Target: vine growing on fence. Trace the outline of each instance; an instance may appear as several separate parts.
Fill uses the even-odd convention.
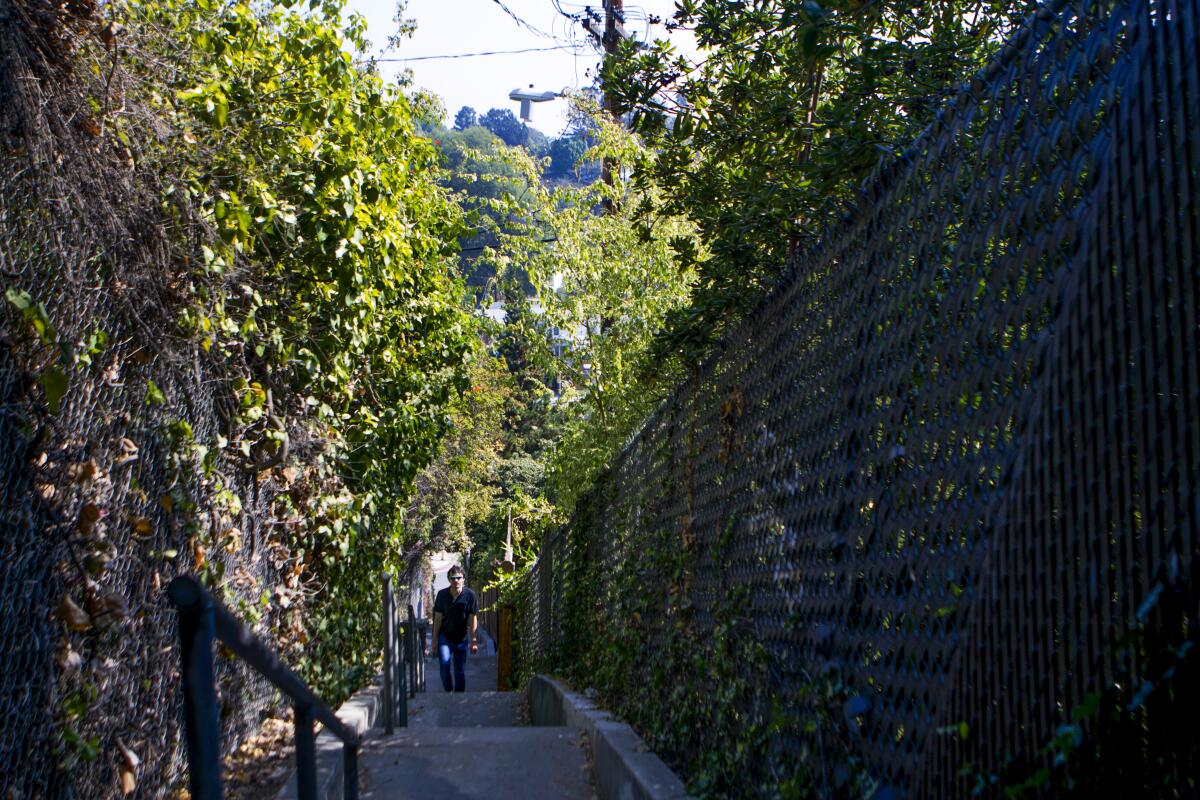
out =
[[[432,459],[464,387],[476,331],[453,267],[462,214],[441,183],[436,149],[416,129],[426,105],[381,78],[363,58],[365,23],[337,0],[270,4],[193,0],[132,0],[101,5],[36,3],[0,17],[0,188],[0,263],[4,265],[5,441],[13,443],[3,470],[21,550],[0,574],[39,590],[5,609],[2,696],[6,715],[27,719],[28,736],[0,748],[0,789],[26,796],[115,796],[133,791],[167,791],[180,766],[172,708],[172,620],[161,590],[174,573],[194,572],[283,651],[287,660],[333,704],[367,681],[378,655],[377,578],[383,569],[402,569],[418,544],[401,519],[418,472]],[[219,659],[226,737],[242,736],[271,700],[240,665]],[[50,629],[32,638],[39,647],[8,649],[16,610]]]
[[[190,206],[215,234],[186,278],[190,305],[180,313],[180,333],[225,356],[245,354],[249,373],[230,387],[238,402],[228,435],[205,445],[214,450],[237,450],[258,465],[283,466],[289,415],[301,417],[322,443],[309,462],[316,493],[287,513],[318,513],[295,542],[323,591],[308,624],[310,645],[299,663],[318,685],[339,694],[361,683],[370,662],[375,625],[360,612],[375,599],[374,575],[406,547],[399,515],[418,471],[432,456],[447,427],[450,403],[465,386],[467,352],[473,333],[448,264],[461,230],[459,210],[437,183],[437,150],[416,132],[417,107],[399,90],[354,60],[366,48],[364,19],[344,14],[341,0],[265,6],[197,0],[156,0],[128,5],[132,23],[160,34],[136,53],[134,66],[151,81],[153,65],[168,58],[174,69],[154,83],[155,110],[172,125],[175,145],[163,153],[163,203]],[[353,669],[341,676],[332,666],[348,656]]]

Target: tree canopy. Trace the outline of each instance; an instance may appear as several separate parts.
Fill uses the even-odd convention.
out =
[[[454,124],[455,130],[464,130],[478,124],[478,119],[476,111],[469,106],[462,106],[455,116]]]
[[[492,108],[479,118],[479,124],[497,136],[509,146],[520,146],[525,144],[528,138],[527,126],[515,117],[511,110]]]
[[[356,686],[371,657],[376,625],[353,610],[376,597],[375,575],[409,550],[400,516],[419,470],[433,458],[464,382],[474,327],[451,267],[463,224],[460,210],[439,180],[438,151],[416,128],[421,109],[397,87],[355,64],[353,53],[366,49],[364,19],[343,14],[342,0],[315,2],[303,13],[243,2],[222,6],[203,0],[146,0],[132,6],[144,26],[164,32],[160,51],[139,53],[163,115],[189,143],[170,154],[173,191],[183,191],[217,235],[189,280],[182,328],[208,351],[252,353],[253,372],[229,388],[239,415],[229,441],[196,443],[213,453],[285,436],[275,421],[285,408],[302,409],[324,454],[302,465],[315,482],[333,490],[312,496],[311,525],[299,529],[295,544],[322,593],[305,624],[321,631],[296,665],[332,697]],[[161,59],[175,66],[168,72],[153,69]]]
[[[681,0],[672,24],[693,29],[703,56],[695,64],[663,40],[645,49],[626,41],[617,58],[607,61],[602,81],[656,152],[636,180],[661,186],[660,201],[639,210],[644,221],[664,212],[691,218],[713,257],[698,267],[701,279],[691,309],[673,320],[662,345],[668,349],[695,353],[749,307],[853,200],[853,190],[882,158],[891,157],[920,131],[957,84],[978,69],[1034,4],[1030,2],[940,0],[919,4],[895,0],[867,4],[854,0],[769,0],[759,3],[729,3],[722,0]]]

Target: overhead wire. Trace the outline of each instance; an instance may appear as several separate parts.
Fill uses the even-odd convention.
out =
[[[562,44],[569,44],[574,45],[574,39],[566,40],[552,31],[547,32],[530,23],[511,9],[501,0],[491,0],[508,16],[520,27],[525,29],[534,34],[543,38],[547,38]],[[556,0],[555,4],[556,8],[560,5]]]
[[[502,0],[492,0],[497,5],[512,19],[516,22],[518,26],[524,28],[537,35],[546,38],[554,38],[552,34],[547,33],[529,23],[510,9]]]
[[[575,49],[573,62],[574,76],[572,91],[578,91],[580,86],[579,59],[583,53],[582,48],[586,47],[594,53],[597,49],[596,44],[591,37],[585,37],[582,44],[580,44],[579,28],[582,21],[588,16],[592,6],[580,3],[565,3],[561,0],[551,0],[559,16],[555,17],[555,23],[565,25],[567,36]],[[576,9],[569,12],[568,8]]]
[[[468,53],[431,55],[408,57],[396,57],[372,59],[375,63],[406,62],[445,59],[453,59],[500,55],[519,54],[523,53],[552,51],[556,50],[571,51],[576,50],[580,46],[572,44],[533,48],[526,48],[510,50],[484,51]]]
[[[540,37],[556,42],[552,46],[447,54],[437,54],[418,56],[378,58],[369,59],[376,63],[406,63],[433,60],[444,60],[555,51],[569,52],[573,54],[574,78],[573,90],[578,90],[580,85],[579,58],[587,52],[596,52],[597,44],[591,37],[579,37],[579,23],[591,15],[593,4],[588,4],[551,0],[559,16],[555,17],[555,23],[560,22],[560,17],[567,20],[565,36],[554,29],[548,32],[534,26],[511,9],[501,0],[491,0],[520,27]],[[645,23],[644,41],[649,41],[651,22],[643,7],[635,6],[624,7],[622,16],[625,20]]]

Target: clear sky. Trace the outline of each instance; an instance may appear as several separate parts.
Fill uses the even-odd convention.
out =
[[[518,103],[507,98],[511,90],[533,84],[537,91],[572,89],[590,86],[602,57],[585,30],[566,15],[584,12],[585,4],[560,0],[504,0],[503,6],[495,0],[409,0],[402,16],[416,20],[416,34],[385,56],[397,59],[540,48],[558,48],[544,51],[460,58],[381,63],[384,74],[393,76],[408,68],[413,74],[413,86],[430,90],[442,98],[451,122],[458,108],[468,104],[481,114],[491,108],[507,108],[519,114]],[[649,16],[671,17],[675,0],[626,0],[626,31],[638,39],[669,37],[663,25],[650,25]],[[369,35],[377,53],[395,31],[396,0],[348,0],[349,9],[363,15],[368,21]],[[565,126],[565,101],[557,100],[533,105],[532,126],[553,137]],[[685,52],[691,52],[690,39],[678,39],[687,34],[670,35]],[[602,15],[600,0],[591,7]],[[522,22],[505,12],[505,6]]]

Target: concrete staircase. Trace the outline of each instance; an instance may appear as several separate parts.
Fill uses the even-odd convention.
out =
[[[409,726],[387,737],[377,728],[365,744],[360,755],[361,797],[365,800],[579,800],[595,797],[584,731],[576,727],[530,727],[523,722],[522,694],[496,691],[496,656],[468,656],[466,693],[444,693],[436,659],[426,662],[427,690],[409,701]]]

